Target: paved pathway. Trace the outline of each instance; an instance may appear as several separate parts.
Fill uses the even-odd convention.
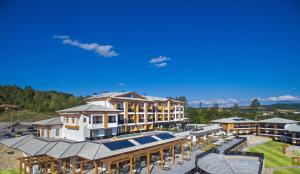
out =
[[[273,174],[274,171],[282,169],[296,168],[300,168],[300,166],[286,166],[284,167],[278,167],[268,168],[264,168],[263,174]]]

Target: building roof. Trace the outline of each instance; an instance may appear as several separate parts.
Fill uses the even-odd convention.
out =
[[[184,102],[177,100],[168,98],[160,97],[151,96],[143,95],[137,93],[133,91],[129,91],[125,92],[107,92],[87,98],[87,100],[101,98],[107,98],[107,97],[111,98],[122,99],[133,100],[150,101],[152,102],[157,101],[166,101],[170,100],[174,102],[179,102],[184,103]],[[132,98],[124,96],[126,94],[131,94],[129,93],[133,93],[141,97],[142,98]]]
[[[145,144],[141,144],[134,139],[137,137],[133,137],[127,140],[112,141],[100,143],[96,141],[71,142],[60,139],[51,139],[36,137],[29,135],[16,138],[12,138],[0,141],[0,143],[5,145],[11,148],[15,148],[22,151],[26,154],[31,156],[42,155],[47,155],[52,157],[58,159],[74,156],[78,156],[87,159],[91,160],[98,159],[121,154],[134,151],[145,148],[148,148],[153,146],[175,141],[179,140],[183,140],[186,138],[172,135],[168,133],[159,133],[161,134],[150,135],[147,137],[153,137],[143,142]],[[127,146],[129,142],[130,146]],[[155,141],[151,140],[155,139]]]
[[[285,130],[292,132],[300,132],[300,125],[290,125],[286,127]]]
[[[191,131],[190,134],[193,135],[197,135],[195,136],[199,135],[202,135],[207,134],[213,132],[219,131],[223,128],[217,125],[209,125],[207,126],[201,127],[200,130],[195,131]]]
[[[31,126],[32,124],[32,122],[0,122],[0,129],[6,129],[11,127],[12,125],[12,127],[20,125],[25,126]]]
[[[255,157],[250,157],[235,155],[225,155],[213,153],[210,153],[199,159],[197,163],[199,168],[211,174],[257,174],[259,173],[259,169],[260,163],[259,158]]]
[[[57,112],[61,113],[68,112],[101,112],[105,111],[112,112],[120,112],[122,111],[113,108],[101,106],[102,105],[86,104],[84,105],[74,107],[61,110],[57,111]]]
[[[277,117],[273,118],[257,121],[260,123],[278,123],[287,124],[298,123],[298,121],[286,119]]]
[[[254,120],[246,119],[247,118],[235,117],[232,117],[228,118],[224,118],[210,121],[213,123],[251,123],[255,122]]]
[[[38,121],[31,123],[34,125],[44,125],[42,126],[51,125],[60,125],[62,124],[61,119],[60,117],[54,117],[56,118],[52,118]]]

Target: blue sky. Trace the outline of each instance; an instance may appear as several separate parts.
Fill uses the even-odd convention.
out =
[[[183,95],[187,97],[191,103],[201,101],[226,103],[232,101],[244,102],[256,96],[267,101],[286,99],[300,101],[300,5],[299,1],[278,1],[274,0],[266,1],[199,1],[194,0],[184,1],[86,1],[11,1],[7,0],[0,3],[0,57],[1,61],[0,76],[0,84],[16,84],[22,86],[30,85],[34,88],[45,90],[52,89],[68,92],[77,95],[88,95],[106,90],[113,91],[133,90],[142,93],[161,96],[176,96]]]

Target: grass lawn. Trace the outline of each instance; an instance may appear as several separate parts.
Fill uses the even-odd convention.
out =
[[[274,171],[273,174],[295,174],[300,173],[300,169],[298,168],[291,168],[287,169],[282,169]]]
[[[18,174],[18,170],[16,169],[9,169],[5,170],[0,170],[0,174]]]
[[[282,146],[284,143],[272,141],[266,143],[250,148],[251,153],[252,152],[257,152],[264,153],[264,157],[265,167],[268,168],[277,167],[292,166],[292,161],[289,157],[282,153]]]

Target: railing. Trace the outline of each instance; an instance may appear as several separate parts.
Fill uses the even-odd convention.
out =
[[[153,122],[153,119],[148,119],[148,122]]]
[[[130,120],[129,118],[128,123],[135,123],[135,121],[134,120]]]
[[[224,154],[228,153],[227,152],[231,151],[242,144],[243,142],[244,144],[247,140],[247,138],[245,137],[238,137],[236,138],[242,140],[238,142],[228,148],[224,150]]]
[[[124,124],[124,120],[118,120],[118,124]]]

